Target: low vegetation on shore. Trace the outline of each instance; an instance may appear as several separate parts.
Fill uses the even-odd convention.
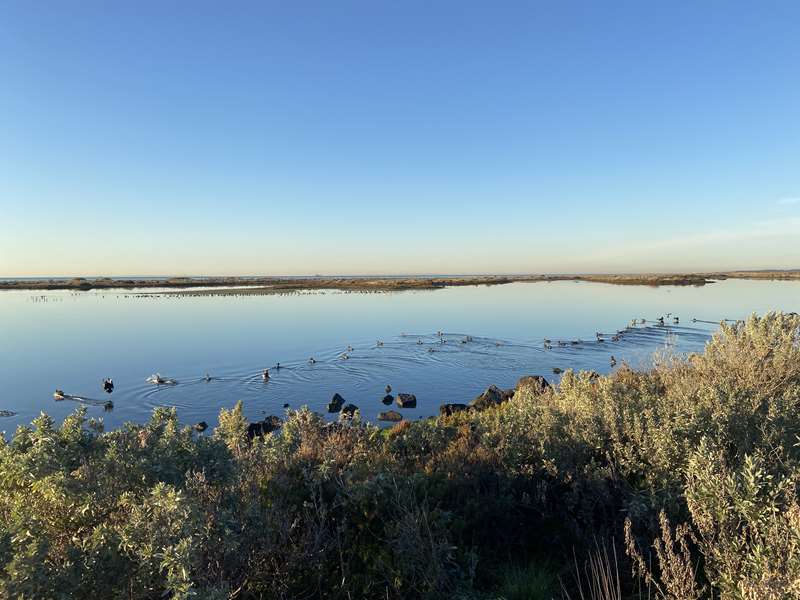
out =
[[[426,276],[402,277],[209,277],[202,278],[182,277],[138,279],[112,278],[97,278],[0,280],[0,290],[65,290],[82,291],[112,289],[148,289],[163,288],[185,295],[245,295],[279,293],[303,290],[387,291],[430,290],[458,286],[497,285],[520,282],[580,281],[624,285],[669,286],[700,286],[727,279],[794,280],[800,280],[800,270],[739,271],[708,273],[670,274],[555,274],[499,276],[469,276],[435,277]]]
[[[353,598],[572,599],[612,600],[658,598],[678,600],[800,598],[800,316],[777,313],[722,327],[703,353],[683,358],[663,357],[652,370],[641,372],[622,367],[609,376],[568,371],[557,388],[524,377],[511,399],[429,420],[399,423],[386,431],[358,421],[332,425],[307,410],[292,411],[278,432],[250,439],[240,405],[222,411],[214,434],[202,435],[180,424],[174,410],[157,409],[148,423],[105,432],[80,409],[59,426],[44,414],[0,444],[0,598],[164,598]]]

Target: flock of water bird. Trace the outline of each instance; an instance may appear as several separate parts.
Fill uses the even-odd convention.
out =
[[[611,333],[596,331],[593,339],[545,339],[538,347],[540,352],[552,352],[559,357],[558,362],[577,357],[574,352],[584,350],[591,350],[595,352],[604,352],[629,339],[638,339],[647,343],[653,343],[653,335],[660,332],[668,332],[666,340],[669,345],[669,335],[672,330],[681,329],[680,334],[701,335],[701,333],[677,327],[680,323],[680,317],[667,313],[654,319],[635,318],[624,328]],[[450,352],[475,343],[477,339],[470,335],[449,333],[438,331],[434,334],[400,334],[400,341],[409,340],[424,348],[427,353],[435,353],[450,348]],[[71,400],[86,404],[103,406],[105,410],[113,410],[114,406],[111,400],[101,400],[66,393],[58,388],[54,394],[54,400]],[[360,352],[348,344],[340,353],[323,358],[310,357],[305,363],[311,367],[319,362],[346,361]],[[260,379],[266,383],[279,376],[282,368],[297,369],[303,361],[282,364],[278,363],[260,370]],[[536,351],[533,344],[479,338],[479,343],[484,353],[491,344],[498,348],[505,346]],[[177,379],[164,376],[156,372],[144,381],[158,387],[179,385]],[[101,388],[109,395],[115,390],[115,384],[111,378],[102,379]],[[609,352],[607,358],[610,369],[616,367],[620,362],[615,355]],[[552,366],[552,372],[557,375],[564,372],[564,364]],[[216,378],[205,372],[200,381],[211,382]],[[383,348],[386,343],[382,340],[377,340],[372,348]],[[692,318],[693,323],[715,323]],[[707,336],[707,332],[703,330],[702,335]]]

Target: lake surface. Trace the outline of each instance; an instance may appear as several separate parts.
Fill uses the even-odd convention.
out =
[[[247,416],[254,420],[304,405],[321,412],[336,391],[360,408],[363,419],[374,421],[383,409],[384,386],[417,395],[418,408],[400,410],[408,420],[438,413],[440,403],[469,401],[491,384],[511,388],[520,376],[539,373],[554,381],[553,367],[610,371],[610,356],[635,367],[648,366],[654,351],[700,352],[721,319],[739,319],[770,310],[800,311],[800,283],[730,280],[701,287],[665,287],[619,286],[579,282],[521,283],[488,287],[454,287],[431,291],[368,293],[331,291],[259,296],[211,296],[191,297],[126,291],[72,292],[0,291],[0,409],[17,413],[0,419],[0,431],[11,432],[43,411],[60,421],[80,403],[52,399],[55,388],[86,398],[89,416],[104,418],[107,427],[147,419],[156,406],[177,406],[180,419],[188,425],[204,419],[214,428],[219,410],[243,399]],[[158,386],[145,382],[155,372],[178,381],[176,385]],[[113,377],[117,389],[109,396],[100,387],[103,377]],[[642,317],[648,321],[628,330],[616,343],[610,337]],[[271,379],[264,383],[260,371],[270,366]],[[103,410],[107,399],[113,400],[113,410]],[[655,320],[670,313],[663,327]],[[602,343],[596,341],[596,332],[606,333]],[[552,350],[545,349],[543,339],[551,339]]]

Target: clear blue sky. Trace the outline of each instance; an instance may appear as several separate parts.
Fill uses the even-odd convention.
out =
[[[392,2],[375,0],[326,2],[6,1],[0,5],[0,276],[32,275],[563,272],[612,272],[800,267],[800,4],[796,2]]]

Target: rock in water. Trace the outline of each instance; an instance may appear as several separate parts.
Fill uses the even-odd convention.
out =
[[[399,393],[396,399],[397,405],[401,408],[415,408],[417,401],[415,395],[411,394],[403,393]]]
[[[272,432],[281,427],[282,421],[279,417],[272,415],[262,421],[251,423],[248,426],[247,435],[250,440],[257,436],[259,437]]]
[[[340,418],[348,419],[352,419],[359,407],[351,403],[346,405],[341,409],[340,414]]]
[[[469,403],[471,407],[477,410],[484,410],[493,406],[499,405],[510,397],[507,391],[500,390],[497,386],[491,384],[484,392]]]
[[[543,393],[552,386],[550,385],[544,377],[537,375],[531,375],[520,378],[517,384],[516,389],[517,392],[528,392],[534,395],[538,395]]]
[[[441,404],[439,410],[440,416],[449,416],[461,411],[468,410],[469,407],[466,404],[458,403]]]
[[[341,410],[344,403],[344,399],[339,393],[335,393],[332,398],[328,405],[328,412],[331,413],[339,412]]]
[[[402,415],[398,412],[393,410],[388,410],[390,411],[381,412],[378,417],[379,420],[384,421],[398,422],[403,419]]]

